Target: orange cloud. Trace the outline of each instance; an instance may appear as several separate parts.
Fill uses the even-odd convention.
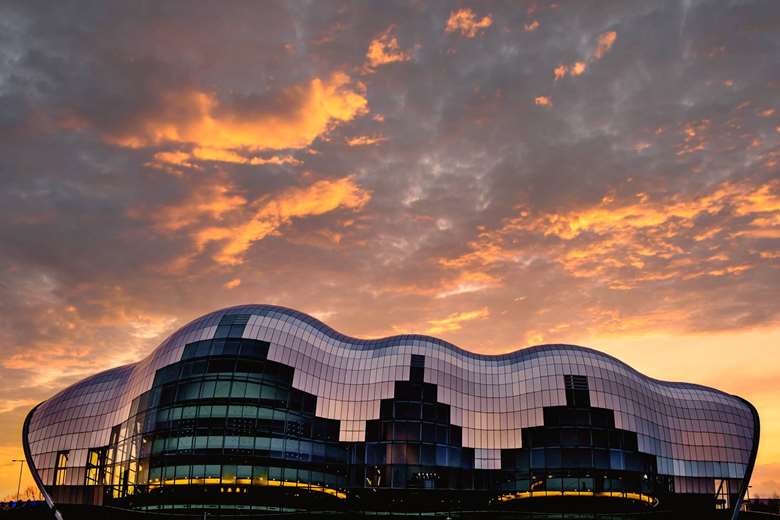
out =
[[[225,265],[235,265],[243,262],[243,255],[253,243],[275,232],[293,219],[324,214],[340,208],[356,210],[362,207],[370,198],[370,194],[356,185],[350,176],[336,180],[322,180],[304,188],[293,188],[284,192],[277,197],[264,203],[249,221],[236,225],[207,227],[197,232],[195,238],[197,246],[200,251],[210,242],[220,242],[220,247],[214,258],[219,263]]]
[[[464,271],[455,279],[449,282],[436,293],[434,297],[438,299],[446,298],[452,296],[476,292],[491,288],[500,287],[501,283],[499,279],[487,273],[479,271]]]
[[[587,67],[586,63],[579,61],[581,62],[577,62],[572,65],[569,71],[572,76],[579,76],[584,73]]]
[[[465,8],[451,12],[445,28],[445,32],[452,32],[459,31],[464,36],[468,38],[474,38],[483,30],[491,26],[493,21],[489,15],[484,16],[481,20],[477,20],[475,13],[469,8]]]
[[[442,299],[463,294],[473,293],[493,288],[501,287],[502,283],[500,279],[484,271],[465,269],[453,276],[440,280],[436,280],[419,284],[410,284],[404,285],[396,283],[390,283],[376,290],[376,294],[405,294],[437,299]]]
[[[193,148],[191,152],[164,152],[156,158],[166,163],[183,164],[194,159],[253,164],[278,163],[294,163],[294,159],[287,157],[264,159],[245,155],[260,151],[304,148],[337,125],[368,112],[367,103],[361,84],[354,85],[346,74],[337,72],[325,79],[315,78],[307,83],[290,87],[280,92],[276,103],[280,108],[258,110],[240,109],[221,102],[214,93],[199,91],[171,92],[164,95],[162,111],[145,115],[128,129],[103,135],[108,141],[121,146],[134,148],[158,145],[186,145]]]
[[[540,24],[538,20],[533,20],[532,22],[524,24],[524,31],[527,32],[532,32],[539,28]]]
[[[596,49],[593,55],[593,60],[598,60],[602,58],[611,48],[616,40],[616,36],[617,36],[615,31],[612,31],[603,33],[599,36]]]
[[[241,280],[239,278],[235,278],[230,280],[224,284],[225,288],[231,289],[237,287],[241,284]]]
[[[245,156],[227,149],[197,147],[188,152],[183,151],[165,152],[159,152],[154,155],[154,162],[150,165],[158,165],[162,163],[179,166],[191,167],[195,167],[194,161],[198,160],[203,161],[210,161],[252,165],[264,165],[268,164],[281,165],[287,164],[292,165],[299,165],[303,162],[289,155],[273,155],[267,158],[256,156]]]
[[[375,144],[386,140],[386,137],[378,136],[359,136],[351,138],[344,140],[348,146],[363,146]]]
[[[232,192],[228,187],[220,184],[204,185],[193,191],[191,198],[179,205],[170,205],[153,212],[152,217],[157,229],[165,232],[176,231],[191,225],[205,218],[218,220],[228,213],[244,206],[248,202],[245,198]],[[147,208],[135,208],[128,212],[130,217],[140,219],[150,217]]]
[[[616,32],[612,31],[600,35],[597,42],[597,46],[593,54],[584,61],[578,61],[569,65],[562,64],[558,66],[553,70],[554,78],[556,81],[565,77],[567,73],[574,77],[582,75],[587,69],[587,62],[592,62],[601,59],[611,48],[616,39]]]
[[[534,101],[535,105],[540,106],[550,107],[552,106],[552,102],[550,98],[545,96],[539,96],[534,99]]]
[[[459,330],[462,328],[462,322],[485,318],[489,316],[489,311],[487,306],[477,310],[471,311],[453,313],[442,319],[427,321],[431,326],[424,332],[428,334],[439,334]]]
[[[379,66],[390,63],[409,61],[411,57],[410,53],[401,50],[396,37],[392,34],[395,29],[395,26],[390,26],[382,33],[370,42],[366,55],[366,64],[364,68],[366,72],[371,72]]]
[[[711,127],[711,121],[706,119],[697,121],[687,122],[680,130],[684,137],[683,143],[677,146],[676,156],[682,156],[699,151],[704,150],[707,144],[707,135]]]
[[[458,257],[440,259],[440,264],[451,269],[478,269],[497,264],[519,262],[530,255],[550,259],[575,276],[599,280],[614,289],[628,289],[647,282],[677,279],[687,280],[707,276],[737,276],[753,268],[761,260],[735,262],[728,254],[712,255],[708,258],[694,260],[678,245],[685,241],[706,243],[718,248],[726,231],[714,225],[703,230],[695,228],[694,221],[708,215],[717,215],[727,210],[740,219],[740,228],[729,232],[732,237],[769,238],[780,236],[780,183],[775,182],[757,187],[745,184],[724,183],[715,187],[708,193],[695,197],[674,196],[671,200],[653,201],[643,194],[638,194],[635,201],[617,201],[611,196],[605,196],[601,202],[591,207],[565,212],[544,213],[535,216],[523,209],[518,216],[506,220],[499,229],[482,233],[479,239],[469,244],[470,252]],[[529,241],[530,236],[545,241],[547,248],[528,251],[516,244]],[[646,270],[648,262],[654,262],[654,270]]]

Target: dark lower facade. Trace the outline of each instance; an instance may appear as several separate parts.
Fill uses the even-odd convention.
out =
[[[29,412],[23,437],[33,471],[52,506],[63,509],[94,506],[146,512],[237,515],[340,513],[383,515],[417,513],[521,515],[530,511],[568,511],[623,514],[736,514],[752,470],[758,443],[758,415],[748,402],[701,386],[653,381],[605,354],[575,346],[541,346],[502,356],[480,356],[425,336],[402,336],[369,342],[348,338],[297,312],[266,305],[221,310],[181,329],[141,363],[103,373],[78,384]]]

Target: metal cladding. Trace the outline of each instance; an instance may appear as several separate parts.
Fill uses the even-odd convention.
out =
[[[54,502],[119,502],[145,508],[162,507],[158,492],[167,486],[213,485],[225,489],[292,488],[348,502],[356,489],[473,490],[490,504],[502,505],[540,496],[620,496],[653,505],[668,496],[709,496],[721,506],[734,508],[752,471],[758,439],[758,418],[752,406],[740,398],[700,385],[659,381],[643,375],[613,357],[588,348],[569,345],[542,345],[494,356],[468,352],[439,339],[414,334],[365,341],[340,334],[310,316],[289,309],[267,305],[246,305],[217,311],[197,319],[175,332],[141,362],[101,372],[68,388],[36,407],[27,419],[24,441],[36,476]],[[84,491],[99,486],[102,497]]]

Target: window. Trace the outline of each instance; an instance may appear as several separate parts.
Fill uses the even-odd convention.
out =
[[[716,505],[716,509],[727,509],[730,507],[729,492],[729,484],[728,480],[724,479],[714,479]]]
[[[221,319],[214,336],[216,338],[234,337],[239,338],[243,335],[244,329],[248,322],[251,315],[249,314],[234,314],[230,315],[224,315]]]
[[[66,474],[69,451],[61,451],[57,453],[55,468],[55,474],[54,485],[60,486],[65,484],[66,480]]]
[[[566,393],[567,406],[572,407],[590,407],[589,389],[587,377],[585,376],[573,375],[564,375],[564,385]]]
[[[93,448],[88,451],[86,464],[85,485],[98,485],[102,483],[105,463],[106,448]]]

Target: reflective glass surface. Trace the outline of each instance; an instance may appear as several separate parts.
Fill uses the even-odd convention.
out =
[[[38,407],[30,420],[27,440],[37,472],[51,493],[68,486],[104,486],[106,501],[142,495],[150,505],[164,490],[211,485],[225,489],[289,488],[336,501],[351,498],[357,489],[471,490],[484,492],[490,499],[511,501],[535,493],[628,493],[656,497],[672,494],[734,495],[745,475],[754,445],[754,419],[749,405],[734,396],[697,385],[657,381],[598,351],[570,345],[545,345],[496,356],[473,354],[436,338],[411,335],[364,341],[340,334],[310,316],[288,309],[261,304],[220,310],[193,321],[169,337],[143,361],[95,375],[64,390]]]

